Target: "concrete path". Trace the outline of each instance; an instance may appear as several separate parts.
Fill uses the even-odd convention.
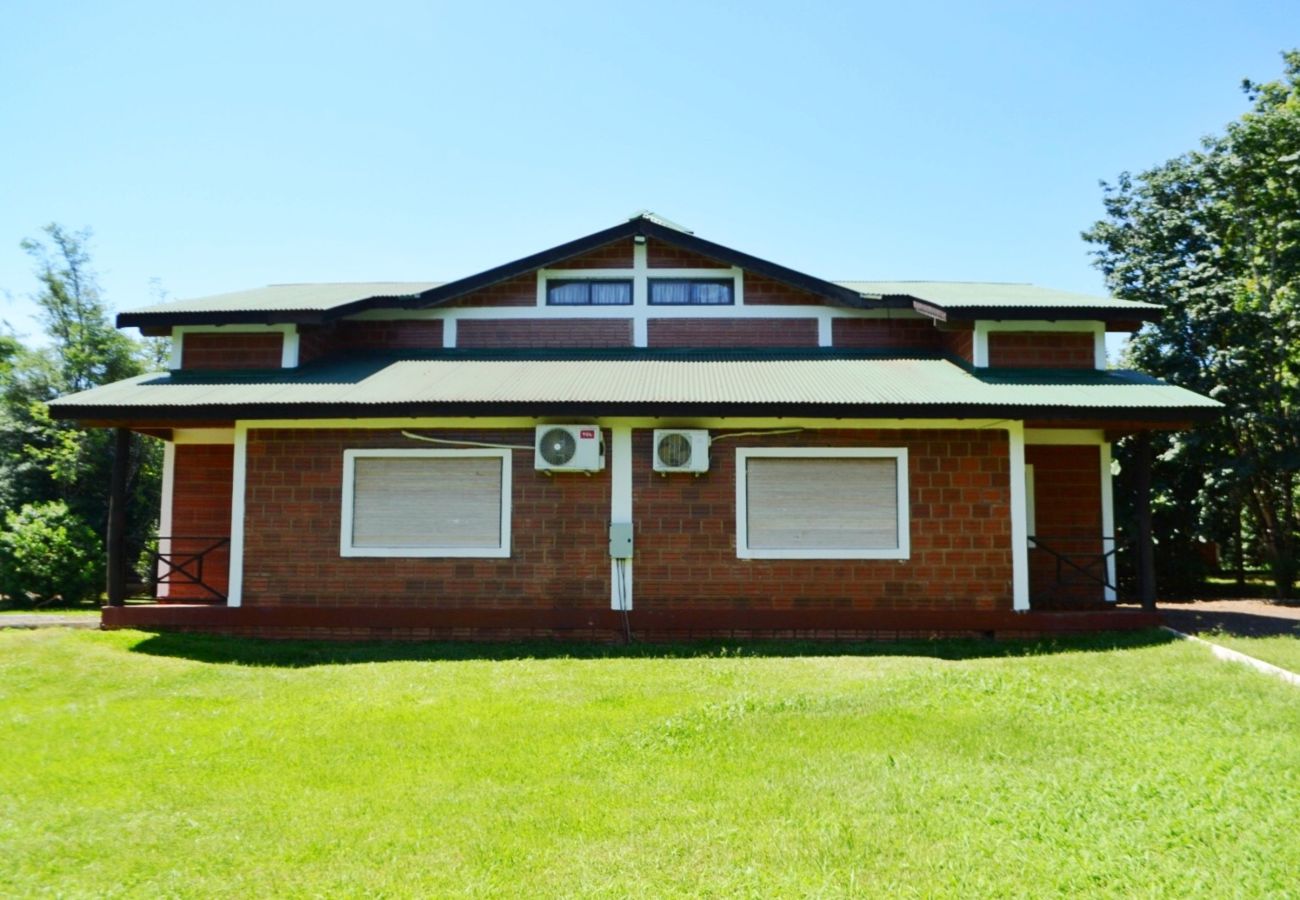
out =
[[[9,628],[24,629],[55,627],[89,629],[98,629],[100,625],[100,617],[96,615],[81,615],[73,616],[34,613],[28,614],[0,615],[0,630]]]
[[[1198,601],[1186,603],[1161,602],[1158,607],[1165,620],[1173,628],[1188,635],[1219,629],[1225,633],[1244,637],[1289,636],[1300,638],[1300,606],[1279,604],[1262,600],[1231,600]]]

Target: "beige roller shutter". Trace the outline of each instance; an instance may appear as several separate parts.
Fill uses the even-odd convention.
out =
[[[355,462],[352,545],[359,548],[496,548],[502,544],[502,459],[498,457],[358,457]]]
[[[747,543],[751,550],[882,550],[898,548],[897,465],[896,458],[812,458],[750,457],[747,461],[746,479]]]

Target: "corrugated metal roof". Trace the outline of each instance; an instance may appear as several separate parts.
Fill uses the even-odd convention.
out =
[[[944,308],[983,307],[1019,307],[1076,308],[1113,307],[1117,309],[1145,310],[1160,309],[1157,305],[1061,291],[1026,283],[901,281],[837,281],[841,285],[873,297],[910,296]]]
[[[125,315],[155,315],[201,313],[323,312],[371,297],[408,297],[439,286],[445,282],[383,282],[278,284],[260,288],[158,304],[126,311]],[[1004,283],[902,281],[839,281],[834,283],[873,298],[895,296],[913,297],[943,308],[1004,307],[1058,309],[1101,308],[1136,311],[1158,309],[1155,305],[1055,290],[1028,284]]]
[[[413,295],[440,285],[442,282],[361,282],[357,283],[314,283],[278,284],[247,290],[165,303],[129,310],[127,314],[157,314],[161,313],[321,311],[371,297],[382,296],[400,297]]]
[[[1108,410],[1209,410],[1220,404],[1187,390],[1129,374],[991,373],[977,375],[942,359],[665,360],[661,359],[584,360],[411,359],[286,371],[254,377],[145,375],[55,400],[53,408],[114,408],[127,412],[134,407],[193,409],[208,406],[282,406],[284,417],[309,416],[316,405],[376,407],[393,404],[536,404],[541,415],[547,404],[634,404],[894,406],[1047,407]]]

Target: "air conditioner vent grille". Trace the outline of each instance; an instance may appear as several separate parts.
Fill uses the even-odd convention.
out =
[[[665,466],[671,468],[680,468],[684,466],[690,461],[692,453],[692,445],[690,440],[684,435],[679,432],[672,432],[665,435],[659,440],[656,452],[661,463]]]
[[[553,466],[563,466],[567,464],[574,458],[577,448],[576,442],[570,430],[565,428],[551,428],[544,433],[539,441],[538,448],[541,455],[546,462]]]
[[[661,473],[678,472],[691,473],[699,475],[709,470],[709,432],[704,429],[655,429],[653,437],[654,456],[653,461],[653,470]]]

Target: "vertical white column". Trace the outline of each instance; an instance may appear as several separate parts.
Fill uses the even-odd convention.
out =
[[[230,556],[227,598],[227,605],[231,607],[241,607],[244,561],[246,470],[248,427],[247,423],[236,422],[234,433],[234,452],[232,486],[231,513]]]
[[[442,319],[443,335],[442,333],[443,341],[442,345],[444,349],[454,349],[457,344],[457,319],[452,316],[448,316]]]
[[[830,314],[829,310],[820,310],[817,321],[818,327],[818,345],[821,347],[829,347],[833,345],[833,320]]]
[[[1100,466],[1100,485],[1103,552],[1107,554],[1106,561],[1106,569],[1108,586],[1104,590],[1104,601],[1113,603],[1117,601],[1117,594],[1114,586],[1116,582],[1116,561],[1113,552],[1115,548],[1115,533],[1112,474],[1112,443],[1103,441],[1099,446]]]
[[[1024,428],[1023,422],[1017,421],[1008,424],[1010,472],[1011,540],[1013,575],[1013,609],[1019,611],[1030,609],[1029,594],[1028,540]]]
[[[282,337],[282,355],[281,368],[293,368],[299,366],[299,352],[300,336],[296,325],[289,325]]]
[[[163,538],[159,540],[158,553],[166,558],[171,552],[171,537],[173,526],[173,516],[176,444],[172,441],[165,441],[164,449],[158,533]],[[166,597],[170,596],[170,583],[164,582],[157,585],[158,597]],[[155,579],[161,575],[161,571],[155,571]],[[163,568],[160,562],[159,569]]]
[[[634,242],[633,247],[633,347],[648,347],[648,277],[647,244]]]
[[[612,430],[612,448],[610,523],[633,523],[633,513],[632,429],[628,426],[614,426]],[[633,560],[611,559],[611,608],[615,610],[630,610],[632,606],[633,572]]]
[[[173,370],[181,369],[183,357],[183,344],[185,331],[184,327],[176,326],[172,328],[169,367]]]
[[[972,345],[972,364],[977,367],[987,367],[989,363],[989,325],[988,321],[976,320],[974,327]]]
[[[1106,337],[1105,327],[1104,323],[1099,322],[1094,325],[1093,335],[1094,341],[1094,364],[1096,369],[1101,370],[1106,370],[1108,365],[1105,336]]]

